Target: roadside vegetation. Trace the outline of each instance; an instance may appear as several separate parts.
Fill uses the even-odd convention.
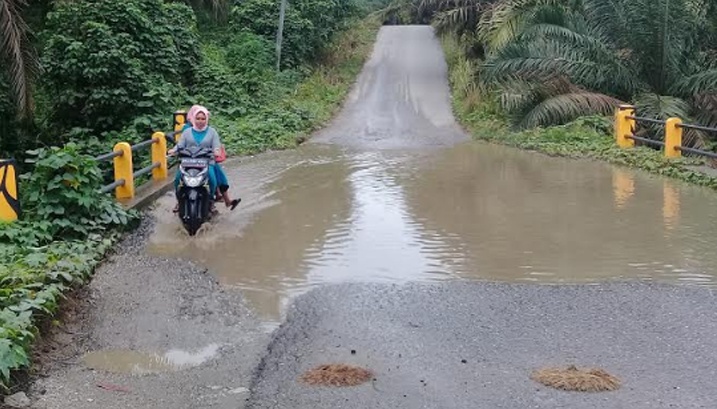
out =
[[[396,0],[381,12],[384,21],[396,24],[416,23],[432,24],[441,38],[449,67],[455,114],[466,128],[477,138],[560,156],[593,158],[630,166],[716,188],[717,181],[689,166],[711,162],[695,157],[667,161],[657,150],[644,146],[629,150],[619,150],[614,142],[612,120],[617,105],[627,103],[635,105],[639,116],[663,120],[673,116],[681,117],[684,122],[717,127],[717,14],[717,3],[705,0],[660,0],[656,2],[617,0],[462,0],[450,1],[428,0]],[[714,151],[717,135],[688,129],[683,138],[683,144]],[[663,139],[663,132],[660,126],[638,126],[636,133],[643,137]]]
[[[97,192],[109,179],[109,168],[101,167],[92,157],[111,150],[117,141],[135,143],[148,138],[153,130],[171,130],[173,111],[198,103],[207,106],[230,154],[244,154],[296,146],[307,134],[327,120],[339,106],[370,50],[381,21],[366,17],[381,1],[354,0],[291,2],[287,9],[280,71],[276,69],[275,48],[279,2],[274,0],[213,1],[109,0],[51,1],[8,0],[0,10],[0,158],[16,158],[21,175],[19,185],[22,214],[19,221],[0,225],[0,385],[7,393],[15,386],[15,371],[28,369],[41,324],[60,324],[52,319],[64,296],[88,281],[94,269],[122,233],[136,225],[140,214],[123,209],[110,195]],[[144,167],[146,159],[140,157],[135,166]]]

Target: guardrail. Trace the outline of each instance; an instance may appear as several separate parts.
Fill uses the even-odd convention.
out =
[[[16,164],[14,160],[10,159],[8,160],[0,160],[0,222],[11,222],[17,220],[21,214],[21,210],[18,195],[17,185]]]
[[[615,135],[617,144],[622,148],[629,148],[634,147],[636,140],[648,144],[664,147],[664,157],[671,158],[681,157],[683,152],[689,153],[712,158],[717,158],[717,153],[688,147],[682,145],[683,129],[690,129],[717,133],[717,128],[712,128],[698,125],[688,124],[684,124],[680,118],[673,117],[666,120],[659,120],[650,118],[635,116],[635,107],[631,105],[620,105],[615,115]],[[637,122],[660,125],[664,126],[665,132],[664,141],[640,137],[634,134]]]
[[[153,133],[151,139],[132,145],[126,142],[120,142],[115,145],[112,152],[106,153],[93,158],[100,162],[112,160],[114,167],[114,182],[104,186],[100,189],[100,193],[107,193],[114,190],[117,199],[130,199],[135,197],[135,179],[151,172],[153,180],[165,180],[168,176],[167,141],[169,136],[175,143],[186,122],[186,111],[177,111],[173,113],[174,125],[174,131],[167,133],[159,131]],[[21,210],[18,195],[17,181],[14,160],[0,160],[0,222],[13,222],[20,216]],[[133,171],[133,152],[143,148],[151,145],[151,164],[137,171]]]
[[[116,199],[130,199],[135,197],[135,179],[151,172],[153,181],[165,180],[168,176],[167,145],[167,136],[176,141],[186,121],[186,113],[178,110],[174,115],[174,131],[167,133],[159,131],[153,133],[151,138],[133,145],[126,142],[120,142],[115,145],[112,152],[106,153],[93,158],[99,162],[112,160],[114,168],[114,182],[104,186],[100,190],[101,194],[114,190]],[[133,152],[148,146],[151,150],[151,164],[137,171],[133,171]]]

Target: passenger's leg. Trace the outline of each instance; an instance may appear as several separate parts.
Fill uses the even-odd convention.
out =
[[[236,199],[232,200],[228,192],[229,188],[229,184],[228,179],[221,166],[217,164],[215,166],[215,170],[217,178],[217,183],[220,191],[224,200],[226,206],[231,208],[232,211],[239,203],[242,199]]]

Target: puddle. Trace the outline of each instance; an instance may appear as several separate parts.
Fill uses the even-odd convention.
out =
[[[140,375],[175,371],[198,366],[217,356],[220,348],[220,344],[212,344],[195,352],[173,349],[168,351],[164,354],[144,353],[131,350],[107,350],[91,352],[85,355],[84,362],[87,367],[98,370],[119,373],[126,373]]]

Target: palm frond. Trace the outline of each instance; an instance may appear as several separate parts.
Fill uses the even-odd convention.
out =
[[[562,124],[581,116],[597,114],[608,115],[612,113],[617,106],[623,102],[617,99],[604,94],[589,92],[577,92],[573,93],[557,95],[542,101],[523,117],[520,126],[524,128]]]
[[[694,119],[697,124],[713,128],[717,128],[717,92],[707,93],[698,95],[693,98],[693,103],[692,103],[694,114]]]
[[[701,94],[717,92],[717,69],[713,69],[701,72],[682,78],[675,83],[671,89],[672,93],[686,97],[695,96]]]
[[[559,75],[569,78],[571,82],[581,85],[586,88],[597,90],[603,90],[619,95],[630,95],[636,90],[642,87],[634,73],[614,58],[596,58],[591,49],[569,43],[547,39],[536,39],[531,41],[521,42],[514,42],[503,48],[497,55],[486,62],[484,80],[496,82],[501,82],[504,78],[514,76],[529,80],[539,81]]]
[[[475,23],[477,12],[475,6],[464,6],[444,11],[438,12],[434,18],[433,24],[438,33],[444,33],[449,31],[460,32],[465,27],[472,27]]]
[[[6,61],[8,73],[10,78],[10,84],[16,104],[18,115],[22,117],[28,117],[32,115],[34,108],[34,104],[32,96],[32,82],[39,69],[39,64],[33,48],[28,39],[28,28],[21,14],[21,9],[27,5],[26,0],[3,0],[0,4],[0,51],[2,55],[2,59]]]
[[[565,8],[566,0],[505,0],[497,3],[485,13],[482,16],[478,23],[477,29],[479,37],[489,51],[499,50],[516,38],[532,21],[537,13],[556,8]]]
[[[639,95],[633,104],[636,106],[637,113],[641,116],[655,119],[664,120],[673,117],[681,118],[685,123],[697,123],[703,126],[703,118],[699,119],[692,118],[690,114],[692,110],[691,104],[687,101],[678,97],[655,94],[656,93],[645,93]],[[701,147],[708,138],[708,135],[704,132],[692,129],[686,129],[683,133],[683,145],[693,147]],[[648,124],[641,124],[642,132],[648,137],[659,139],[664,138],[664,128],[662,125]]]
[[[627,38],[624,33],[626,29],[631,23],[622,8],[625,0],[584,0],[584,5],[585,15],[594,30],[598,31],[602,37],[612,39],[615,44],[621,48],[625,46],[623,41]]]
[[[690,110],[690,104],[683,99],[677,97],[666,95],[661,95],[653,93],[646,93],[638,95],[634,102],[636,109],[640,116],[663,120],[672,117],[678,117],[684,119],[689,118]]]
[[[521,41],[530,41],[539,38],[543,38],[557,40],[562,40],[571,43],[577,48],[588,48],[602,51],[609,54],[611,50],[598,38],[578,32],[566,27],[553,24],[538,23],[530,26],[521,34]]]
[[[526,111],[526,109],[534,105],[538,95],[538,84],[528,81],[524,81],[519,78],[515,78],[501,85],[500,90],[500,104],[506,111],[514,116],[518,116]]]
[[[528,20],[528,16],[514,2],[506,1],[495,3],[489,13],[484,13],[478,23],[477,30],[479,35],[479,39],[483,42],[488,50],[499,50],[515,38],[525,25]]]

